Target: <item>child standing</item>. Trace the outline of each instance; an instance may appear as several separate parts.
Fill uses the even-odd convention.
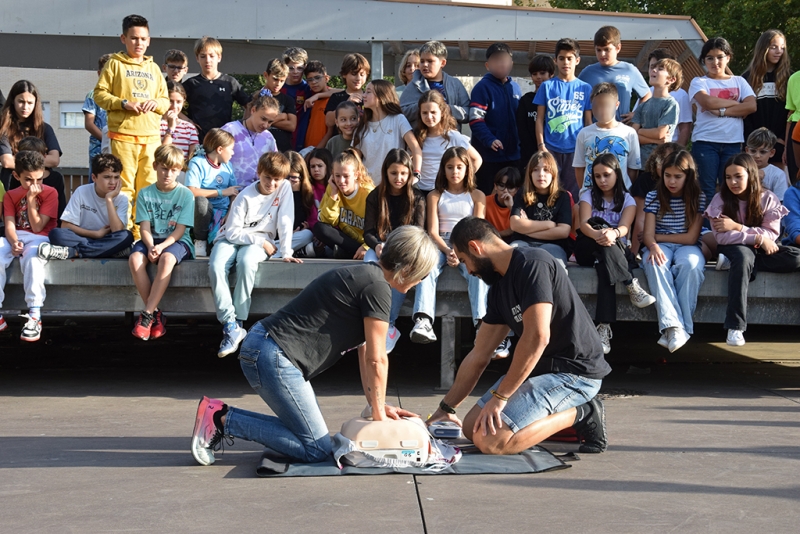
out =
[[[692,136],[692,153],[698,170],[700,183],[706,198],[713,198],[718,184],[722,180],[725,162],[731,157],[739,153],[743,142],[743,118],[754,112],[756,108],[755,95],[747,82],[742,77],[729,75],[727,68],[732,56],[732,48],[725,39],[719,37],[710,39],[703,45],[699,58],[700,63],[706,66],[708,72],[707,76],[697,77],[692,80],[689,91],[689,97],[697,106],[696,120]]]
[[[418,101],[423,94],[431,90],[435,90],[441,93],[450,107],[451,114],[459,124],[466,123],[468,120],[470,97],[460,80],[449,75],[443,70],[446,65],[448,53],[445,45],[438,41],[429,41],[420,47],[420,58],[419,69],[414,72],[410,81],[404,89],[400,103],[403,113],[409,121],[416,126],[415,122],[418,114]]]
[[[576,136],[582,128],[592,123],[591,101],[586,97],[591,95],[593,87],[575,77],[575,66],[580,63],[580,49],[577,41],[570,39],[560,39],[555,46],[556,63],[558,68],[556,77],[543,83],[537,92],[533,103],[537,105],[536,133],[537,137],[537,149],[552,152],[559,168],[559,179],[562,188],[572,194],[573,198],[578,198],[579,190],[572,165],[576,144]]]
[[[280,107],[279,102],[272,97],[265,96],[256,98],[251,104],[249,116],[245,120],[229,122],[220,128],[234,136],[235,144],[231,162],[238,184],[244,187],[258,180],[257,169],[259,159],[264,153],[277,151],[276,141],[268,130],[278,116]]]
[[[674,98],[678,104],[679,111],[678,124],[673,134],[671,141],[684,147],[687,146],[690,139],[694,117],[691,102],[685,89],[679,87],[675,90],[668,93]],[[652,70],[656,63],[664,59],[676,60],[676,57],[670,50],[661,48],[655,50],[648,55],[648,72]],[[638,100],[634,106],[634,112],[640,103]],[[654,88],[651,87],[651,95]],[[648,161],[643,158],[643,162]]]
[[[627,288],[632,304],[641,309],[654,303],[655,299],[640,287],[637,279],[632,276],[626,255],[627,249],[623,239],[629,232],[635,216],[635,202],[625,189],[619,162],[613,154],[602,154],[595,159],[592,170],[593,186],[581,195],[579,207],[580,225],[575,246],[575,258],[579,265],[586,267],[595,267],[598,279],[598,289],[595,319],[605,355],[611,351],[610,340],[612,336],[611,325],[616,319],[616,299],[615,286],[621,281]]]
[[[508,126],[515,123],[518,104],[522,95],[518,84],[509,77],[513,66],[512,50],[506,43],[495,43],[486,50],[486,67],[488,71],[472,90],[469,114],[469,122],[472,133],[472,142],[483,160],[483,164],[476,172],[477,187],[485,194],[491,194],[495,177],[499,170],[505,167],[519,165],[520,154],[517,130]]]
[[[466,149],[474,169],[479,169],[482,165],[482,159],[479,153],[470,143],[469,139],[458,131],[458,124],[450,113],[450,109],[440,92],[431,90],[422,95],[418,104],[418,115],[414,132],[417,142],[421,146],[422,158],[419,181],[415,184],[418,189],[427,194],[435,188],[435,182],[442,156],[449,147],[459,146]]]
[[[183,51],[176,49],[170,49],[165,54],[162,68],[166,75],[166,82],[181,83],[188,69],[188,58]]]
[[[263,74],[265,81],[263,88],[251,95],[253,101],[264,96],[271,96],[279,103],[278,115],[270,128],[270,132],[275,139],[278,151],[284,152],[292,149],[292,137],[297,127],[297,113],[294,99],[281,91],[289,73],[287,65],[280,59],[275,58],[270,60]],[[251,112],[248,107],[247,113]]]
[[[460,274],[467,280],[473,322],[476,326],[486,313],[486,300],[489,287],[479,278],[469,274],[465,265],[460,262],[449,242],[450,233],[455,225],[462,219],[469,216],[485,218],[486,196],[476,188],[472,164],[466,150],[461,147],[451,147],[444,152],[436,180],[436,189],[427,195],[427,218],[428,232],[440,251],[440,258],[436,266],[424,280],[417,286],[412,317],[415,323],[410,335],[411,341],[417,343],[432,343],[437,339],[433,330],[433,322],[435,314],[437,281],[445,265],[459,269]]]
[[[183,85],[187,95],[188,109],[188,117],[197,125],[200,143],[211,128],[219,128],[231,121],[234,101],[244,108],[250,101],[250,96],[234,77],[219,72],[218,67],[222,59],[222,45],[217,39],[205,36],[196,41],[194,47],[194,53],[201,70],[200,74],[185,81]]]
[[[235,352],[247,333],[242,324],[248,318],[251,302],[251,295],[259,265],[278,252],[278,240],[280,239],[283,262],[302,262],[292,257],[290,245],[293,213],[294,209],[291,188],[285,179],[290,169],[290,163],[286,156],[278,152],[262,154],[258,164],[258,180],[245,188],[232,203],[229,216],[221,230],[213,247],[209,263],[209,273],[218,321],[223,325],[223,338],[217,355],[221,358]],[[236,263],[236,285],[232,293],[227,275]]]
[[[288,76],[285,83],[280,91],[288,96],[295,106],[296,121],[296,127],[292,135],[291,147],[296,150],[302,150],[307,128],[309,116],[305,103],[313,94],[307,82],[302,78],[308,61],[308,54],[303,48],[289,47],[284,50],[282,58],[288,69]]]
[[[4,291],[7,269],[14,257],[19,257],[26,300],[29,310],[28,315],[21,315],[26,321],[19,336],[22,341],[33,342],[39,340],[42,331],[41,310],[46,296],[45,285],[45,267],[47,260],[40,258],[37,253],[40,245],[47,242],[49,232],[56,226],[57,197],[55,189],[42,184],[42,176],[45,169],[44,157],[39,152],[21,151],[15,155],[15,165],[13,176],[22,186],[6,193],[3,199],[3,216],[5,228],[5,238],[0,238],[0,310],[5,296]],[[8,326],[0,314],[0,331],[5,330]]]
[[[395,89],[391,83],[385,80],[373,80],[366,87],[363,103],[364,107],[364,115],[363,120],[354,134],[353,146],[359,148],[364,155],[363,162],[370,176],[379,183],[381,167],[387,153],[392,149],[407,146],[412,158],[415,173],[419,174],[422,157],[421,150],[408,121],[401,110]]]
[[[177,182],[177,178],[184,165],[183,153],[178,147],[163,144],[155,151],[153,164],[156,176],[156,183],[141,190],[138,196],[139,209],[135,221],[140,226],[141,239],[134,244],[129,259],[129,265],[134,282],[144,305],[132,332],[134,336],[145,341],[162,337],[166,332],[166,320],[158,306],[169,284],[173,269],[184,259],[193,259],[194,253],[189,230],[192,226],[194,217],[194,198],[190,190]],[[151,283],[146,268],[148,263],[158,264],[157,274]]]
[[[101,152],[101,144],[103,137],[103,130],[107,125],[107,111],[96,104],[93,97],[94,91],[92,90],[86,96],[82,109],[85,118],[84,127],[90,133],[89,142],[89,156],[90,168],[92,159]],[[98,68],[97,73],[99,77],[106,63],[112,54],[105,54],[98,59]]]
[[[326,110],[329,99],[325,94],[327,94],[329,77],[323,63],[319,61],[310,61],[306,67],[305,72],[306,80],[313,94],[309,102],[313,101],[308,112],[308,127],[303,145],[304,147],[324,148],[332,135],[335,127],[327,125],[327,119]]]
[[[537,55],[529,62],[528,69],[535,90],[524,94],[521,98],[517,109],[516,122],[520,145],[520,171],[524,171],[533,154],[537,152],[536,120],[537,116],[537,106],[533,103],[537,89],[546,81],[555,76],[556,64],[550,56]]]
[[[127,51],[113,54],[102,71],[94,92],[94,98],[97,104],[108,111],[108,134],[111,152],[122,162],[122,190],[131,201],[130,215],[135,218],[137,193],[153,182],[153,162],[154,152],[161,142],[159,131],[161,116],[170,108],[165,81],[158,66],[153,61],[151,56],[144,56],[150,41],[149,28],[146,18],[136,15],[128,15],[123,21],[121,38]],[[138,228],[133,228],[134,237],[138,238]],[[133,227],[133,220],[128,220],[127,227]]]
[[[38,250],[39,257],[46,260],[55,259],[63,260],[77,257],[88,258],[110,258],[124,255],[126,258],[133,241],[133,235],[127,228],[129,201],[121,191],[121,161],[111,154],[100,154],[92,160],[91,176],[93,183],[80,186],[72,194],[68,205],[61,218],[61,227],[51,229],[49,236],[49,243],[42,243]]]
[[[335,112],[335,120],[336,128],[339,134],[332,137],[326,144],[326,148],[331,152],[333,157],[336,157],[346,149],[351,146],[353,137],[361,119],[359,106],[352,101],[346,100],[337,106]]]
[[[503,239],[509,241],[514,232],[510,226],[510,221],[511,213],[514,203],[514,199],[522,184],[522,177],[516,167],[507,167],[500,170],[494,178],[494,186],[490,196],[486,200],[486,214],[485,218],[497,229]]]
[[[402,87],[405,87],[412,79],[414,72],[419,69],[420,58],[419,55],[419,49],[411,49],[406,51],[399,63],[398,70],[398,79],[400,83],[398,90]]]
[[[631,97],[634,90],[638,95],[640,104],[646,102],[650,97],[650,91],[642,75],[634,65],[617,60],[618,55],[621,50],[621,35],[618,29],[612,26],[603,26],[594,34],[594,48],[598,62],[588,66],[582,70],[579,77],[593,88],[599,83],[604,82],[616,84],[620,103],[615,119],[627,123],[632,119],[631,104]]]
[[[285,154],[290,162],[290,169],[288,177],[292,192],[294,207],[294,215],[291,245],[294,252],[294,257],[315,257],[313,242],[313,227],[318,221],[318,211],[313,188],[306,163],[302,156],[298,152],[290,151]]]
[[[230,163],[234,150],[234,137],[229,133],[217,127],[208,132],[204,139],[202,150],[198,150],[189,162],[184,183],[194,196],[194,223],[193,227],[195,256],[208,256],[208,243],[213,243],[227,213],[232,198],[235,198],[241,188],[236,179],[233,168]]]
[[[344,102],[348,102],[355,103],[359,116],[362,110],[362,104],[364,93],[362,88],[366,82],[370,72],[370,66],[366,58],[360,54],[355,53],[353,54],[347,54],[343,59],[340,71],[340,75],[345,83],[345,90],[331,95],[325,108],[326,120],[326,127],[334,126],[334,133],[336,133],[338,128],[338,113],[335,113],[340,105]],[[339,129],[338,133],[343,133]],[[334,156],[338,155],[334,152]]]
[[[650,69],[649,80],[653,90],[652,97],[637,107],[631,121],[633,129],[637,130],[642,158],[646,160],[656,146],[672,140],[679,120],[679,108],[677,102],[669,93],[678,89],[682,83],[682,68],[677,61],[670,59],[661,59]]]
[[[733,346],[745,345],[743,334],[746,329],[747,294],[750,281],[755,277],[757,272],[792,272],[800,270],[800,248],[777,245],[780,234],[780,221],[788,212],[773,193],[762,189],[756,165],[751,156],[744,154],[738,154],[727,161],[724,168],[725,178],[720,187],[720,193],[716,194],[704,214],[710,221],[719,252],[731,261],[728,279],[728,298],[724,328],[728,329],[726,344]]]
[[[625,187],[629,188],[636,179],[641,165],[639,140],[636,131],[629,126],[617,121],[616,117],[619,106],[618,91],[616,85],[603,81],[593,87],[591,94],[592,113],[596,122],[580,130],[577,135],[574,155],[572,163],[579,188],[583,190],[592,187],[592,162],[601,154],[610,153],[616,156],[622,170]]]
[[[557,176],[558,171],[556,161],[549,152],[537,152],[531,158],[526,169],[522,187],[522,194],[515,197],[510,220],[510,226],[514,233],[512,245],[539,247],[548,252],[565,268],[574,247],[574,240],[570,239],[572,224],[572,204],[569,193],[560,188]]]
[[[762,188],[773,192],[782,203],[785,194],[790,185],[784,170],[770,163],[776,151],[778,140],[774,133],[766,127],[760,127],[749,134],[746,145],[746,151],[755,161],[761,181]]]
[[[655,291],[656,307],[661,337],[657,343],[673,353],[687,343],[693,332],[693,317],[700,288],[704,280],[705,260],[699,242],[703,212],[707,204],[698,183],[694,162],[689,152],[682,150],[670,155],[663,164],[663,171],[655,190],[648,193],[645,201],[644,246],[641,262],[649,284]]]
[[[366,212],[366,201],[369,193],[376,187],[367,172],[356,149],[348,148],[335,158],[333,164],[333,175],[319,208],[319,219],[313,230],[314,236],[323,244],[333,250],[334,259],[349,259],[362,260],[369,246],[364,243],[364,220]]]
[[[179,82],[167,81],[167,88],[170,105],[169,109],[162,118],[160,125],[161,144],[173,144],[182,150],[186,160],[189,160],[191,154],[199,143],[199,137],[195,126],[190,122],[180,118],[186,99],[186,91]]]

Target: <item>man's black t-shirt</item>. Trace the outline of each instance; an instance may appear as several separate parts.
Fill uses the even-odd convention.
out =
[[[505,275],[489,288],[487,312],[483,319],[484,323],[508,325],[520,339],[523,333],[522,316],[531,305],[547,302],[552,304],[552,314],[550,324],[550,342],[545,348],[541,359],[534,370],[534,374],[545,372],[566,372],[594,379],[601,379],[610,373],[611,368],[604,358],[601,342],[592,320],[564,270],[549,253],[535,248],[514,249],[508,269]]]
[[[572,208],[568,192],[562,191],[556,199],[552,207],[548,206],[549,195],[536,195],[536,199],[530,206],[525,206],[522,191],[515,196],[511,216],[519,216],[523,210],[530,221],[552,221],[558,224],[572,225]],[[516,232],[511,239],[516,240],[521,240],[532,243],[553,243],[562,247],[570,255],[572,247],[572,240],[568,238],[550,241],[533,238]]]
[[[315,279],[295,298],[276,313],[261,321],[264,328],[281,348],[289,360],[302,371],[305,378],[310,380],[330,367],[343,357],[345,353],[365,341],[364,319],[369,316],[389,323],[392,294],[390,286],[385,278],[381,267],[373,263],[365,263],[331,270]]]
[[[198,127],[198,135],[201,145],[206,133],[213,128],[218,128],[232,121],[232,108],[234,100],[244,107],[250,100],[250,96],[244,90],[236,79],[226,74],[220,74],[216,79],[210,80],[199,74],[182,83],[187,95],[188,110],[187,115]]]

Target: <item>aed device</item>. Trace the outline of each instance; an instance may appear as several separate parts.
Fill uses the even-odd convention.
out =
[[[421,463],[426,463],[430,452],[430,436],[422,419],[413,417],[396,420],[374,421],[363,418],[355,418],[343,424],[341,434],[353,442],[358,449],[374,457],[390,459],[405,460]]]

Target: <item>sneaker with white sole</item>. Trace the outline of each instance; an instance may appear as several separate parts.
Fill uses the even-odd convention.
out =
[[[19,316],[27,320],[26,321],[22,328],[20,339],[23,341],[32,342],[39,341],[42,329],[42,323],[40,319],[32,317],[28,314],[24,314]]]
[[[503,359],[508,357],[510,353],[511,341],[509,337],[506,337],[501,343],[495,350],[492,360]]]
[[[415,343],[427,344],[435,342],[437,338],[434,332],[432,324],[430,319],[426,317],[418,317],[415,322],[415,324],[410,333],[410,340]]]
[[[632,303],[635,306],[639,308],[644,308],[651,305],[656,302],[655,298],[644,290],[639,284],[637,278],[633,278],[630,284],[626,286]]]
[[[386,352],[387,354],[391,353],[394,349],[398,340],[401,336],[400,332],[394,325],[390,325],[387,332],[386,345]]]
[[[64,260],[69,259],[72,255],[69,247],[52,245],[51,243],[47,242],[40,244],[37,250],[38,257],[45,260]]]
[[[218,358],[223,358],[237,351],[241,342],[246,338],[247,331],[234,322],[235,327],[231,328],[227,327],[223,329],[223,338],[218,353]]]
[[[741,346],[745,345],[745,341],[743,335],[743,331],[741,330],[729,329],[726,341],[728,345],[733,346]]]
[[[213,464],[215,461],[214,451],[221,445],[225,436],[221,430],[217,427],[214,421],[214,414],[219,411],[224,409],[225,405],[222,401],[215,399],[211,399],[204,396],[200,401],[197,410],[191,445],[191,452],[196,461],[200,464],[205,466]],[[232,444],[232,438],[229,443]]]
[[[663,347],[668,349],[671,335],[671,330],[672,329],[668,328],[664,330],[664,331],[657,342],[657,344]]]
[[[718,256],[717,262],[714,270],[721,271],[729,271],[731,267],[731,262],[724,254],[720,253]]]
[[[207,249],[208,244],[206,240],[194,240],[195,257],[204,257],[208,256]]]
[[[605,354],[609,354],[611,350],[610,340],[611,340],[613,336],[610,324],[602,323],[597,325],[597,331],[600,337],[604,355]]]
[[[687,343],[690,338],[690,336],[684,329],[676,326],[673,330],[672,335],[669,341],[668,349],[670,353],[673,353],[682,347]]]

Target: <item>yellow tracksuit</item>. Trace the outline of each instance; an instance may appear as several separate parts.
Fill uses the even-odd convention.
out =
[[[356,191],[349,198],[339,192],[337,201],[332,200],[330,196],[330,185],[326,191],[319,206],[319,221],[337,227],[346,235],[362,244],[364,248],[369,249],[364,243],[364,221],[366,209],[366,201],[369,194],[375,187],[370,185],[368,186],[358,186]]]

